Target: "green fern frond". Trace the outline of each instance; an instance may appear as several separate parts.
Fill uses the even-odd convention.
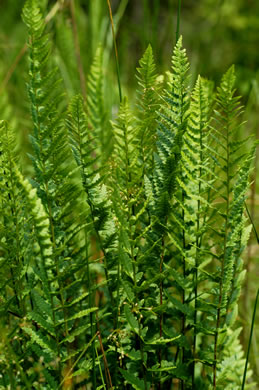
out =
[[[107,117],[107,113],[104,108],[104,84],[103,53],[103,49],[100,45],[96,51],[89,73],[87,83],[87,99],[86,103],[87,107],[88,127],[96,144],[95,153],[100,156],[101,160],[105,162],[111,153],[112,145],[112,135],[110,126]]]
[[[216,322],[216,331],[214,349],[214,360],[219,359],[219,355],[223,353],[225,346],[219,342],[219,331],[224,328],[227,314],[229,310],[233,308],[239,296],[241,280],[235,283],[235,279],[242,273],[242,264],[240,257],[243,249],[241,247],[242,233],[245,229],[244,221],[244,206],[245,198],[248,187],[249,168],[251,161],[251,154],[246,152],[246,141],[241,142],[242,150],[236,142],[236,135],[240,125],[238,123],[242,108],[239,103],[239,97],[235,97],[235,78],[234,67],[231,67],[223,77],[217,93],[217,105],[214,116],[214,121],[212,131],[212,141],[217,148],[218,155],[212,157],[216,163],[215,178],[215,186],[218,188],[213,196],[214,198],[220,194],[222,201],[220,206],[218,215],[222,222],[221,237],[221,245],[215,244],[220,259],[221,265],[220,280],[218,288],[218,308]],[[218,379],[216,373],[217,363],[214,363],[213,383],[215,388]],[[232,296],[233,290],[236,291]],[[239,169],[236,168],[238,163]]]
[[[137,70],[138,74],[136,75],[139,87],[137,104],[138,112],[138,120],[139,134],[138,134],[140,153],[140,157],[142,161],[143,176],[148,175],[150,177],[153,166],[153,155],[156,149],[156,123],[158,116],[157,111],[159,107],[159,90],[157,80],[157,76],[152,47],[149,45],[139,63],[140,66]]]
[[[134,122],[134,118],[129,108],[126,98],[124,98],[119,111],[117,122],[113,122],[113,129],[115,142],[114,149],[113,159],[115,163],[116,176],[116,180],[118,183],[127,207],[130,207],[131,200],[134,198],[134,193],[136,193],[136,188],[139,178],[138,154],[137,149],[137,141],[136,126]]]
[[[1,243],[0,245],[2,253],[1,266],[3,274],[8,273],[7,283],[6,280],[6,275],[3,279],[5,282],[1,283],[1,294],[4,293],[5,299],[4,310],[16,313],[21,317],[26,314],[26,292],[23,293],[25,280],[27,274],[28,266],[26,255],[26,250],[30,251],[31,246],[25,239],[24,230],[28,227],[24,219],[24,200],[19,187],[14,164],[19,162],[17,156],[17,146],[14,132],[5,121],[0,121],[0,166],[1,214],[0,227]],[[13,294],[7,293],[8,290],[13,292]],[[7,260],[3,261],[4,257]]]
[[[27,179],[26,180],[16,168],[15,170],[16,180],[20,185],[24,194],[25,199],[27,204],[30,209],[30,213],[32,218],[35,229],[35,233],[39,244],[37,251],[41,254],[40,255],[42,261],[41,268],[42,274],[41,274],[44,278],[43,282],[48,282],[47,269],[51,264],[52,260],[51,259],[53,251],[52,250],[52,244],[50,236],[50,229],[49,220],[43,207],[41,200],[37,196],[36,189],[33,188]]]
[[[170,208],[169,201],[176,188],[176,178],[179,173],[179,165],[181,158],[181,151],[183,143],[183,136],[187,128],[187,123],[189,107],[188,86],[188,79],[187,74],[189,66],[185,51],[182,47],[182,39],[180,38],[175,47],[172,59],[172,82],[165,96],[165,103],[161,105],[159,125],[157,133],[157,155],[155,161],[155,169],[153,179],[153,190],[157,199],[157,211],[160,219],[167,215]]]
[[[107,189],[103,183],[104,177],[102,172],[96,167],[96,163],[99,157],[93,156],[94,150],[94,140],[89,133],[87,122],[87,117],[84,110],[83,101],[80,96],[75,96],[71,102],[69,108],[67,123],[70,134],[70,143],[74,157],[80,171],[82,184],[86,197],[86,201],[89,208],[89,216],[92,224],[94,235],[95,235],[99,246],[104,255],[106,281],[109,277],[109,271],[111,271],[114,265],[113,252],[114,245],[116,238],[116,234],[113,221],[110,214],[111,206],[107,199]],[[108,285],[111,297],[113,288],[109,280]]]

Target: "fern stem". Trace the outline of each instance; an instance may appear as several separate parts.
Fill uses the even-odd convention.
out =
[[[182,319],[182,328],[181,333],[184,337],[185,333],[185,315],[183,312]],[[182,260],[183,262],[183,274],[184,280],[186,277],[186,263],[185,258],[184,256]],[[182,237],[183,249],[184,251],[186,246],[185,236],[185,232],[183,229],[182,233]],[[185,348],[183,345],[182,350],[182,362],[184,365],[185,359]],[[185,303],[185,291],[183,288],[182,296],[182,300],[183,306]],[[183,380],[181,380],[181,389],[184,390],[185,386],[185,381]],[[185,213],[183,209],[182,212],[182,221],[184,225],[185,216]],[[182,191],[182,202],[184,205],[185,198],[184,191]]]
[[[92,382],[93,388],[93,390],[96,390],[96,370],[95,351],[95,347],[93,342],[91,351],[93,367],[92,370],[92,378],[93,384]],[[94,331],[93,313],[91,311],[90,316],[91,333],[91,337],[93,337]]]
[[[217,369],[218,347],[218,336],[221,319],[221,306],[223,295],[223,280],[225,267],[225,263],[227,246],[227,240],[229,225],[228,227],[229,221],[230,195],[230,180],[229,163],[230,159],[229,140],[229,131],[230,133],[229,124],[229,112],[227,112],[226,143],[227,143],[226,148],[227,153],[226,162],[226,199],[227,197],[226,213],[225,228],[224,241],[223,258],[221,268],[220,290],[219,297],[218,307],[217,312],[216,331],[214,343],[214,354],[213,377],[213,389],[216,390],[216,379]]]
[[[115,330],[117,331],[119,327],[119,323],[120,307],[120,294],[121,274],[121,265],[120,256],[118,257],[117,272],[117,284],[116,309],[117,309],[116,313],[116,317]],[[114,379],[115,383],[115,390],[117,387],[118,367],[118,358],[117,360],[118,352],[118,347],[116,342],[115,349],[116,360],[115,371]]]
[[[141,333],[141,312],[138,318],[138,323],[139,333],[138,338],[141,356],[142,373],[144,380],[144,384],[145,390],[149,390],[147,388],[147,376],[146,369],[144,361],[144,357],[143,344]],[[136,291],[137,289],[136,268],[136,256],[134,256],[134,246],[131,244],[131,256],[133,265],[133,269],[134,285]],[[132,226],[130,226],[130,233],[131,243],[134,241],[134,237],[132,233]],[[135,208],[133,204],[131,208],[132,216],[135,216]],[[136,292],[135,298],[135,302],[138,303],[138,292]],[[131,174],[129,177],[130,177],[131,180]]]
[[[116,65],[117,79],[119,94],[119,98],[121,104],[122,101],[122,92],[121,85],[120,72],[118,56],[118,52],[117,47],[116,38],[114,24],[112,11],[111,7],[110,0],[107,0],[107,2],[109,10],[109,14],[111,23],[113,39],[114,50]]]
[[[94,230],[101,249],[103,253],[104,257],[104,266],[105,276],[107,283],[112,305],[114,305],[114,300],[111,288],[110,287],[108,271],[107,257],[108,257],[107,253],[103,245],[102,244],[102,238],[101,238],[99,230],[97,229],[95,225],[94,212],[94,208],[93,204],[90,199],[90,195],[88,190],[89,189],[85,188],[88,198],[88,202],[90,209],[92,222],[94,226]]]
[[[176,42],[177,42],[180,36],[180,26],[181,10],[181,0],[178,0],[178,5],[177,16],[177,20],[176,35]]]
[[[183,228],[182,233],[182,239],[183,251],[185,251],[186,246],[185,231]],[[185,315],[183,312],[182,321],[182,329],[181,333],[184,337],[185,333]],[[185,257],[182,258],[183,264],[183,274],[184,280],[186,277],[186,262]],[[185,361],[185,348],[183,345],[182,352],[182,362],[184,365]],[[183,288],[182,296],[182,300],[183,306],[185,303],[185,291]],[[185,193],[183,189],[182,191],[182,202],[183,206],[185,202]],[[182,222],[184,226],[185,218],[185,212],[183,208],[182,213]],[[184,390],[185,388],[185,381],[181,379],[181,389]],[[181,107],[183,107],[183,97],[181,94]],[[183,115],[181,111],[181,126],[183,122]],[[180,15],[179,8],[178,9],[178,19],[180,19]],[[180,7],[180,2],[179,0],[178,7]]]
[[[81,55],[79,38],[76,20],[75,11],[75,7],[74,0],[70,0],[70,9],[72,25],[73,32],[73,36],[75,48],[75,52],[77,60],[78,70],[79,73],[81,90],[85,101],[86,99],[86,83]]]
[[[194,311],[194,328],[193,351],[193,356],[192,379],[192,388],[195,389],[195,365],[196,345],[196,341],[197,337],[196,333],[197,315],[197,308],[198,286],[198,281],[199,251],[201,247],[202,243],[202,235],[199,240],[198,236],[200,228],[200,213],[201,203],[200,198],[197,202],[197,208],[196,231],[196,246],[195,263],[194,284],[195,282],[194,291],[195,296]],[[201,85],[200,84],[199,95],[199,104],[200,118],[199,122],[200,122],[199,128],[200,154],[199,156],[200,160],[200,164],[203,164],[203,129],[204,123],[202,120],[202,112],[203,108],[201,103],[202,99]],[[199,177],[198,192],[199,198],[201,195],[201,186],[202,172],[202,168],[200,165],[199,172]]]
[[[253,331],[255,320],[257,306],[259,295],[259,290],[258,288],[256,298],[255,300],[253,314],[252,321],[249,338],[248,347],[247,351],[245,367],[243,377],[242,386],[241,390],[243,390],[245,389],[245,385],[247,369],[248,365],[250,349],[252,343]]]
[[[96,347],[95,349],[97,358],[99,369],[100,374],[103,388],[104,390],[106,386],[105,383],[102,370],[99,357],[98,353],[98,349]]]
[[[144,360],[143,342],[141,338],[141,321],[139,317],[138,319],[139,333],[140,351],[141,355],[142,369],[142,373],[144,380],[144,384],[145,390],[148,390],[147,385],[147,374],[145,365]]]
[[[91,285],[90,270],[89,259],[88,246],[87,233],[86,229],[84,229],[85,243],[85,248],[87,263],[87,281],[89,292],[88,303],[89,309],[93,307],[93,303],[92,301],[93,297],[91,293]],[[92,374],[93,388],[95,390],[96,390],[96,379],[95,360],[95,347],[94,342],[91,347],[92,360],[93,364]],[[90,323],[91,335],[92,339],[95,333],[94,330],[93,316],[93,312],[91,312],[90,315]]]
[[[146,369],[144,361],[144,357],[143,344],[141,334],[141,318],[139,315],[138,320],[138,325],[139,335],[137,336],[138,338],[141,356],[142,373],[144,380],[144,384],[145,390],[147,390],[147,382]],[[136,267],[135,265],[136,259],[134,255],[134,249],[132,244],[131,246],[131,254],[133,265],[133,269],[134,285],[135,289],[137,288],[136,271]],[[138,303],[138,294],[136,291],[135,302]],[[135,215],[134,206],[132,206],[132,215]],[[131,242],[133,241],[133,237],[131,233]]]
[[[50,201],[50,198],[48,184],[46,181],[45,185],[46,191],[47,204],[48,204],[49,219],[51,230],[51,234],[53,250],[53,254],[55,265],[56,270],[56,274],[58,279],[59,294],[61,301],[61,305],[64,318],[65,328],[65,332],[67,338],[69,335],[67,317],[67,312],[65,306],[65,301],[63,293],[63,289],[59,279],[60,274],[58,260],[55,255],[56,243],[55,231],[54,226],[52,208]],[[45,176],[46,178],[46,170],[45,163],[43,163],[44,178]],[[69,343],[67,346],[67,351],[69,356]],[[54,309],[54,303],[53,298],[51,295],[52,303]],[[58,350],[60,354],[60,347]],[[54,313],[54,317],[55,315],[55,311]]]
[[[160,264],[159,271],[161,277],[163,270],[164,255],[165,247],[165,241],[163,236],[162,241],[162,251],[160,260]],[[163,303],[163,283],[161,279],[160,284],[160,305],[164,304]],[[163,321],[163,314],[161,314],[160,317],[160,337],[162,337],[163,333],[162,325]]]
[[[159,288],[160,300],[160,306],[164,305],[163,304],[163,283],[162,279],[163,267],[164,260],[165,246],[165,240],[163,235],[162,240],[162,245],[160,261],[159,269],[159,273],[161,277]],[[163,336],[163,313],[160,314],[159,323],[159,333],[161,339]],[[159,362],[161,368],[162,358],[162,348],[159,348],[158,355],[159,353]],[[158,386],[159,390],[160,389],[162,384],[160,379]]]
[[[12,282],[14,292],[15,296],[15,300],[18,308],[19,310],[21,306],[20,305],[20,301],[19,296],[20,298],[19,291],[18,293],[16,285],[15,281],[16,283],[14,276],[13,270],[13,266],[11,263],[10,268],[10,270]]]
[[[74,368],[80,360],[85,353],[89,347],[94,341],[96,337],[97,335],[98,337],[98,332],[96,332],[96,333],[91,339],[84,349],[83,350],[79,356],[73,364],[59,385],[58,389],[60,389],[63,384],[69,376],[73,370]]]
[[[52,292],[51,284],[48,277],[46,275],[47,280],[48,290],[49,296],[50,294],[50,301],[52,312],[52,319],[55,329],[57,325],[56,319],[56,316],[54,308],[55,308],[54,302],[54,298]],[[59,331],[55,332],[55,338],[57,350],[58,364],[58,368],[59,378],[61,375],[61,356],[60,349],[59,336],[58,332]],[[44,248],[40,247],[41,258],[44,259],[43,249]],[[45,264],[43,261],[43,267],[45,271],[46,269]]]
[[[196,334],[197,314],[197,306],[198,288],[198,284],[197,286],[198,280],[198,261],[199,251],[201,244],[197,236],[196,241],[196,248],[195,265],[194,282],[195,286],[194,287],[195,300],[194,307],[194,328],[193,349],[193,357],[192,378],[192,387],[194,390],[195,382],[195,365],[196,345]],[[198,234],[200,227],[200,221],[199,217],[200,209],[200,200],[198,200],[197,223],[196,221],[197,225],[196,229]],[[201,184],[199,181],[199,194],[200,196],[200,192]],[[200,169],[200,178],[201,176],[201,167]]]
[[[104,364],[105,368],[105,372],[107,376],[107,383],[109,389],[109,386],[112,390],[113,388],[110,372],[109,369],[108,364],[105,353],[103,346],[101,335],[100,331],[98,330],[97,334],[99,341],[101,349],[103,356]]]
[[[132,180],[132,176],[130,170],[129,171],[130,165],[128,142],[128,138],[127,129],[124,125],[125,148],[126,156],[125,154],[126,160],[126,175],[127,195],[127,199],[128,205],[131,200],[132,196],[130,192],[130,184]],[[139,335],[138,335],[141,357],[142,371],[144,382],[145,390],[147,390],[147,384],[146,369],[144,361],[143,343],[141,336],[141,319],[139,316],[138,321]],[[137,288],[136,269],[136,257],[134,254],[134,244],[133,246],[134,239],[134,235],[132,232],[132,225],[130,225],[130,229],[131,251],[131,257],[133,269],[134,287]],[[129,221],[131,216],[136,216],[135,208],[134,203],[128,210],[128,215]],[[138,293],[136,292],[135,298],[135,302],[138,303]]]

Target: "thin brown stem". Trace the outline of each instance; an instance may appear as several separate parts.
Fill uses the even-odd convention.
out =
[[[15,71],[16,68],[25,54],[27,50],[27,43],[25,43],[18,53],[9,69],[0,87],[0,95],[2,92],[6,87],[12,76]],[[48,24],[53,18],[60,9],[62,4],[59,2],[57,2],[50,11],[45,18],[45,23]]]
[[[97,335],[99,340],[100,346],[103,356],[104,363],[105,369],[105,373],[107,376],[107,383],[109,389],[109,386],[112,390],[113,388],[113,387],[110,373],[106,357],[105,352],[103,346],[101,335],[100,331],[98,329]]]
[[[27,49],[27,43],[25,43],[23,47],[22,47],[17,55],[14,60],[14,61],[10,67],[1,85],[0,90],[0,94],[1,94],[3,90],[4,90],[13,74],[17,66],[21,60],[25,53]]]

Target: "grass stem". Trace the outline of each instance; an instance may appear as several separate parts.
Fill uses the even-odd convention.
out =
[[[245,368],[244,370],[242,386],[241,390],[243,390],[245,389],[245,385],[247,369],[248,365],[250,349],[252,343],[253,331],[255,320],[255,318],[257,306],[259,294],[259,290],[258,288],[255,301],[253,314],[251,327],[250,332],[249,340],[248,345],[247,353],[246,358]]]
[[[110,387],[112,390],[113,388],[110,372],[108,366],[108,364],[105,353],[103,346],[101,335],[99,330],[98,329],[97,335],[99,340],[100,346],[103,356],[104,363],[106,375],[107,375],[107,380],[108,388]]]
[[[181,10],[181,0],[178,0],[178,4],[177,17],[177,21],[176,36],[176,42],[177,42],[180,36],[180,26]]]
[[[114,49],[115,59],[116,63],[117,79],[118,84],[119,96],[120,104],[122,101],[122,93],[120,75],[119,62],[118,57],[118,53],[116,39],[114,24],[113,20],[113,16],[111,7],[110,0],[106,0],[108,5],[110,18],[112,30],[113,39]]]
[[[2,83],[0,86],[0,93],[1,95],[3,91],[6,87],[8,83],[16,69],[21,60],[25,54],[27,50],[27,43],[25,43],[19,51],[14,60],[7,73],[6,74]],[[56,14],[60,9],[60,3],[56,3],[50,11],[45,18],[45,23],[47,24],[53,19]]]
[[[69,376],[77,364],[85,353],[89,347],[94,341],[99,332],[95,332],[97,333],[94,335],[86,346],[81,353],[74,363],[65,376],[59,385],[58,389],[60,389],[63,384]]]

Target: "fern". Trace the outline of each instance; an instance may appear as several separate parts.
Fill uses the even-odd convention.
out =
[[[1,207],[0,230],[0,325],[1,329],[0,388],[32,388],[55,389],[68,386],[93,388],[136,389],[232,389],[240,387],[245,361],[239,338],[242,329],[238,321],[238,303],[245,274],[242,257],[251,231],[244,209],[255,150],[251,140],[238,137],[242,112],[235,90],[235,75],[233,66],[227,71],[215,92],[214,83],[199,76],[193,88],[190,84],[189,62],[180,37],[173,51],[171,72],[167,72],[168,81],[162,90],[151,46],[146,49],[137,69],[138,84],[135,106],[125,97],[121,103],[118,112],[110,123],[106,98],[107,78],[103,68],[103,54],[107,57],[106,49],[98,48],[89,71],[86,100],[77,94],[68,98],[63,94],[64,86],[71,96],[79,88],[75,58],[65,59],[73,48],[71,33],[65,21],[65,14],[57,16],[57,62],[61,68],[61,74],[52,61],[51,34],[46,33],[46,24],[43,14],[48,6],[36,0],[26,0],[22,16],[28,29],[29,69],[28,90],[33,130],[29,137],[31,145],[29,169],[20,162],[16,131],[4,121],[0,121],[0,185]],[[252,378],[253,372],[248,370],[247,381],[249,388],[255,388]],[[9,116],[0,106],[1,115]]]
[[[110,217],[110,205],[106,198],[107,191],[103,183],[102,185],[103,178],[100,174],[100,170],[95,170],[95,165],[98,160],[97,156],[93,158],[92,154],[94,151],[94,140],[91,139],[87,131],[87,124],[86,115],[84,111],[82,99],[80,96],[76,96],[71,103],[68,118],[68,123],[71,134],[71,145],[76,162],[80,169],[82,183],[87,199],[90,211],[91,221],[100,246],[104,256],[106,277],[108,281],[109,260],[113,265],[111,259],[113,243],[116,237],[114,230],[113,223]]]
[[[157,221],[155,225],[155,235],[152,239],[155,241],[159,240],[159,245],[156,249],[156,255],[160,260],[157,269],[161,276],[161,280],[159,284],[159,289],[161,312],[159,316],[159,331],[160,339],[163,335],[163,326],[164,319],[163,312],[165,312],[168,304],[164,302],[163,292],[165,285],[163,281],[165,277],[163,274],[164,266],[164,261],[167,256],[168,236],[181,251],[182,245],[178,242],[178,238],[174,238],[169,234],[168,225],[172,211],[173,200],[176,195],[177,187],[177,181],[181,174],[180,166],[182,156],[183,138],[187,128],[189,101],[187,81],[187,73],[189,67],[184,48],[183,50],[181,37],[175,47],[172,59],[172,82],[165,94],[164,101],[161,106],[159,125],[157,132],[157,153],[155,156],[155,167],[152,182],[152,202],[154,206],[151,211]],[[162,363],[162,348],[159,352],[159,359],[161,365]]]
[[[159,89],[157,85],[157,77],[153,54],[151,45],[149,45],[140,61],[140,67],[136,69],[138,72],[137,77],[139,86],[138,97],[138,109],[139,113],[138,117],[139,121],[139,136],[138,134],[139,142],[140,154],[143,166],[143,177],[152,173],[153,164],[154,164],[153,158],[156,147],[156,134],[155,130],[156,126],[156,121],[158,118],[157,111],[159,107]]]
[[[220,127],[221,133],[214,129],[213,139],[219,146],[220,157],[216,158],[216,163],[223,173],[223,176],[218,175],[220,179],[218,186],[219,193],[223,200],[223,206],[220,210],[220,215],[223,220],[223,227],[221,234],[223,241],[219,250],[219,258],[221,262],[221,270],[218,294],[218,303],[216,329],[214,349],[214,368],[213,385],[216,389],[216,369],[218,354],[223,346],[219,348],[218,343],[218,336],[219,330],[225,326],[225,318],[230,298],[230,293],[234,275],[234,270],[241,253],[241,233],[243,230],[243,223],[244,195],[247,189],[248,183],[248,175],[251,155],[245,163],[246,153],[243,152],[245,142],[236,143],[234,138],[238,127],[236,123],[240,113],[240,109],[238,98],[234,96],[234,86],[235,80],[234,69],[232,66],[223,77],[221,84],[218,90],[217,107],[215,114]],[[240,164],[242,168],[236,172],[236,164]],[[220,343],[224,345],[224,336]],[[233,193],[233,200],[231,198]]]
[[[96,148],[95,153],[99,155],[103,163],[107,160],[111,152],[112,148],[112,137],[109,124],[107,120],[108,118],[108,114],[104,107],[104,85],[103,62],[103,49],[100,45],[97,50],[91,66],[87,82],[87,103],[88,125],[91,132],[92,136],[95,140],[96,144]]]

